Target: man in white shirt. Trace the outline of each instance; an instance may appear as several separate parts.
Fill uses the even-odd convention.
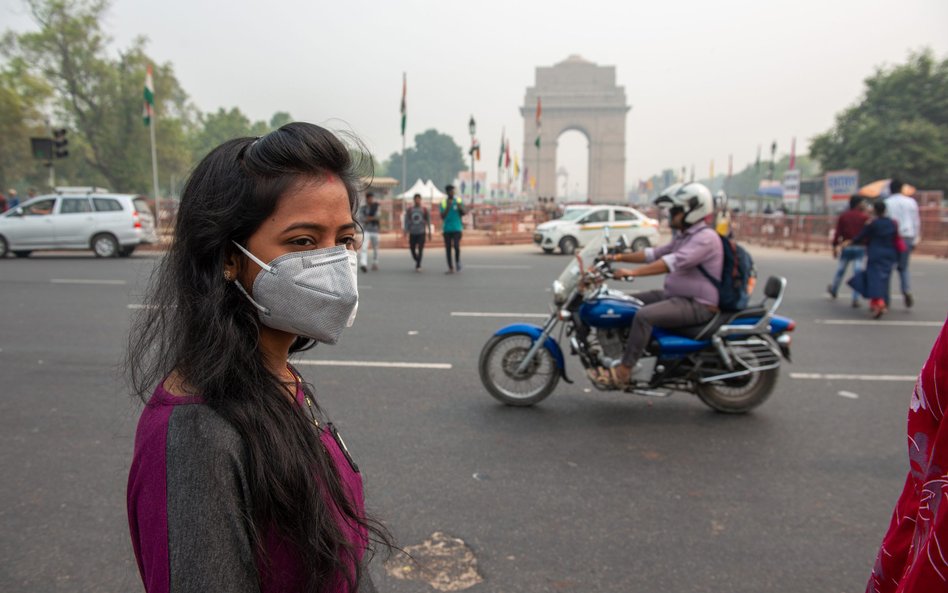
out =
[[[893,178],[890,183],[890,196],[885,201],[888,216],[897,222],[899,233],[906,245],[906,250],[899,254],[898,268],[903,296],[906,307],[912,307],[914,301],[911,291],[908,265],[911,253],[920,240],[920,219],[917,201],[900,193],[904,184],[899,179]]]

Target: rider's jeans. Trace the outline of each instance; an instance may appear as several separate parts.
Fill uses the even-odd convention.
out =
[[[843,248],[839,256],[839,262],[837,270],[831,286],[833,295],[836,295],[847,268],[852,261],[853,265],[853,275],[856,276],[863,270],[866,251],[864,247],[860,245],[852,245]],[[853,290],[853,302],[857,302],[859,297],[858,293]]]
[[[623,365],[632,368],[642,355],[651,335],[653,326],[671,329],[707,323],[714,317],[714,313],[706,306],[689,298],[679,297],[665,298],[664,290],[651,290],[632,294],[646,304],[635,314],[622,360]]]

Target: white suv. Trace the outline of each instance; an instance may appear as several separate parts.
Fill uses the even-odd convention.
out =
[[[157,243],[158,239],[155,227],[155,219],[143,197],[127,194],[95,193],[64,193],[36,197],[0,215],[0,259],[12,252],[18,257],[26,257],[36,250],[69,249],[92,249],[97,257],[129,256],[139,244]]]
[[[576,249],[585,245],[591,238],[601,235],[604,228],[608,227],[614,238],[625,235],[633,250],[637,251],[653,245],[658,241],[658,221],[648,217],[633,208],[614,206],[591,206],[567,211],[561,218],[538,225],[534,237],[534,243],[539,246],[547,253],[551,253],[558,247],[563,254],[573,254]]]

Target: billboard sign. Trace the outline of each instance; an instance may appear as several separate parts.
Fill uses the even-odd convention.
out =
[[[825,193],[827,207],[831,204],[843,202],[848,202],[849,198],[858,191],[859,187],[858,179],[859,175],[857,170],[839,170],[825,173]]]
[[[785,171],[782,184],[783,192],[783,200],[785,201],[794,202],[800,199],[800,186],[801,178],[800,171],[796,169]]]

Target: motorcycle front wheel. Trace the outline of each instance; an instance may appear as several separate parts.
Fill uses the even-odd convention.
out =
[[[482,350],[479,361],[479,372],[481,380],[487,390],[494,398],[507,405],[514,406],[531,406],[545,399],[555,389],[560,377],[560,372],[550,351],[543,346],[537,351],[532,361],[521,375],[516,371],[533,344],[534,338],[526,334],[508,334],[493,337],[487,342]]]

